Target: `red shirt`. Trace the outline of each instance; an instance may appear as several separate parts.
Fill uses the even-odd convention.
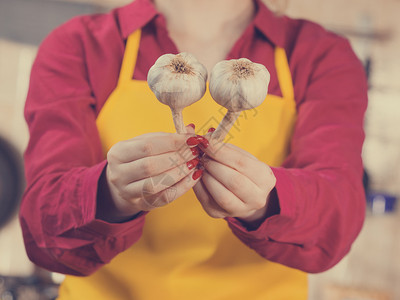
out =
[[[116,86],[127,36],[138,28],[142,28],[142,36],[134,78],[145,80],[149,69],[161,54],[179,52],[168,36],[164,17],[156,11],[150,0],[137,0],[128,5],[105,14],[77,17],[56,29],[43,41],[32,69],[31,79],[25,114],[30,131],[30,141],[25,154],[27,186],[21,207],[20,218],[28,255],[38,265],[57,272],[79,275],[90,274],[136,242],[140,237],[145,218],[145,213],[126,223],[112,224],[96,219],[96,204],[104,183],[102,175],[106,162],[103,155],[95,120],[105,101]],[[367,103],[367,91],[366,80],[362,66],[346,40],[308,21],[276,16],[257,0],[258,10],[256,16],[230,51],[227,58],[246,57],[267,67],[271,73],[270,94],[281,95],[276,77],[273,50],[276,45],[286,50],[293,79],[298,115],[289,156],[282,167],[273,169],[277,182],[274,199],[279,203],[280,212],[269,217],[254,231],[247,230],[237,219],[227,217],[227,223],[239,239],[267,259],[309,272],[320,272],[336,264],[347,252],[362,227],[365,210],[365,202],[362,184],[362,171],[361,150],[364,137],[363,118]]]

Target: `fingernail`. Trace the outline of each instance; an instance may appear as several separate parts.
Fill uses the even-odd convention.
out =
[[[200,152],[199,148],[195,147],[191,148],[190,148],[192,152],[192,153],[194,156],[198,156],[200,153]]]
[[[203,147],[204,149],[208,147],[210,144],[210,142],[206,139],[202,139],[200,142],[200,143]]]
[[[215,131],[216,129],[213,127],[212,127],[208,129],[208,133],[211,133]]]
[[[193,180],[198,180],[196,179],[200,178],[203,173],[203,170],[197,170],[193,173],[193,177],[192,175]]]
[[[191,137],[189,138],[188,138],[186,142],[187,144],[187,145],[191,146],[195,146],[199,144],[201,141],[198,140],[197,137]]]
[[[209,141],[206,139],[201,142],[201,143],[204,148],[207,148],[209,145]]]
[[[191,170],[198,165],[199,161],[199,160],[200,159],[197,158],[193,159],[189,161],[186,163],[189,170]]]
[[[205,137],[197,135],[196,138],[203,147],[206,148],[209,146],[209,142]]]
[[[195,124],[191,123],[186,126],[188,126],[193,127],[191,128],[195,129]]]

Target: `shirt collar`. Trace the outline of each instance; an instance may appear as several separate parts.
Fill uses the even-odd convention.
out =
[[[122,37],[126,39],[131,33],[140,28],[141,28],[151,21],[153,18],[159,14],[154,5],[150,0],[136,0],[131,3],[127,5],[117,9],[117,15],[118,17],[122,35]]]
[[[136,0],[131,3],[121,8],[117,9],[117,13],[123,38],[127,38],[132,32],[144,26],[159,14],[151,0]],[[257,7],[257,12],[253,22],[254,26],[270,41],[274,44],[282,47],[284,43],[284,17],[277,16],[270,10],[267,7],[261,0],[255,0]]]
[[[283,47],[285,40],[285,24],[286,24],[284,16],[278,16],[273,12],[260,0],[255,0],[257,7],[257,12],[253,22],[255,27],[272,43],[277,46]]]

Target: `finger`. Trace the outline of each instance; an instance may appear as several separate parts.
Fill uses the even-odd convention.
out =
[[[219,162],[227,166],[236,170],[240,173],[244,175],[252,181],[258,186],[264,188],[264,184],[268,177],[269,176],[273,176],[271,169],[264,163],[260,161],[253,156],[249,153],[244,150],[239,151],[237,147],[229,144],[221,143],[213,143],[212,139],[208,147],[204,147],[201,143],[199,146],[203,152],[214,160]]]
[[[194,136],[195,132],[195,126],[192,122],[191,124],[189,124],[184,128],[186,128],[186,132],[190,134],[193,134]]]
[[[211,127],[210,129],[209,127],[208,133],[204,136],[210,143],[214,145],[214,148],[219,148],[222,146],[228,147],[241,153],[247,156],[256,160],[258,160],[255,156],[248,152],[232,144],[227,143],[219,142],[214,139],[212,139],[212,135],[215,130],[215,128]]]
[[[212,197],[206,189],[202,180],[200,180],[193,188],[197,198],[202,206],[205,212],[209,215],[214,218],[224,218],[229,215],[229,213],[219,206],[212,198]]]
[[[202,144],[199,145],[202,151],[209,156],[215,160],[219,161],[224,164],[229,166],[230,165],[238,169],[240,168],[247,167],[248,163],[251,163],[252,165],[258,161],[253,155],[242,149],[238,147],[231,144],[221,142],[217,142],[211,138],[207,147]]]
[[[118,174],[123,178],[125,183],[129,183],[143,179],[156,176],[181,165],[186,163],[188,167],[196,167],[199,161],[197,160],[198,152],[194,151],[195,148],[191,149],[187,148],[188,149],[181,149],[185,151],[164,153],[159,155],[142,158],[131,162],[118,165]]]
[[[248,156],[248,157],[257,161],[259,161],[258,158],[257,158],[252,154],[248,152],[241,148],[229,143],[225,143],[224,146],[229,148],[235,151],[242,153],[244,155]]]
[[[186,164],[182,164],[168,171],[158,175],[137,181],[131,183],[126,186],[124,190],[128,195],[131,195],[131,197],[127,197],[125,198],[148,197],[154,195],[174,185],[188,175],[194,169],[189,169]]]
[[[206,160],[203,166],[208,173],[228,190],[244,203],[251,209],[256,209],[260,208],[264,206],[269,192],[269,188],[261,189],[252,181],[244,175],[233,169],[213,160]]]
[[[218,181],[211,175],[207,172],[204,172],[202,180],[204,186],[207,190],[211,197],[221,208],[227,212],[229,216],[240,214],[241,212],[246,210],[246,206],[238,197],[228,190]]]
[[[170,203],[183,195],[188,191],[195,185],[200,181],[200,178],[193,180],[193,175],[196,170],[194,168],[190,173],[181,180],[175,184],[158,193],[153,195],[149,195],[143,198],[144,206],[145,204],[144,210],[150,210],[157,207],[161,207]]]
[[[164,153],[186,151],[189,147],[186,142],[189,137],[194,136],[190,134],[162,133],[150,133],[128,140],[122,141],[113,146],[108,153],[107,158],[116,160],[122,163],[130,162],[141,158],[158,155]]]

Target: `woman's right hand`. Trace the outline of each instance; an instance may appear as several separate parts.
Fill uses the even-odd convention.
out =
[[[113,214],[104,219],[111,221],[118,222],[133,216],[142,211],[149,211],[155,208],[163,206],[173,201],[188,191],[197,183],[202,171],[197,169],[199,151],[196,145],[197,141],[193,134],[180,135],[173,133],[163,133],[148,133],[116,144],[108,151],[107,158],[106,179],[115,210]],[[191,138],[189,142],[189,146],[187,140]]]

